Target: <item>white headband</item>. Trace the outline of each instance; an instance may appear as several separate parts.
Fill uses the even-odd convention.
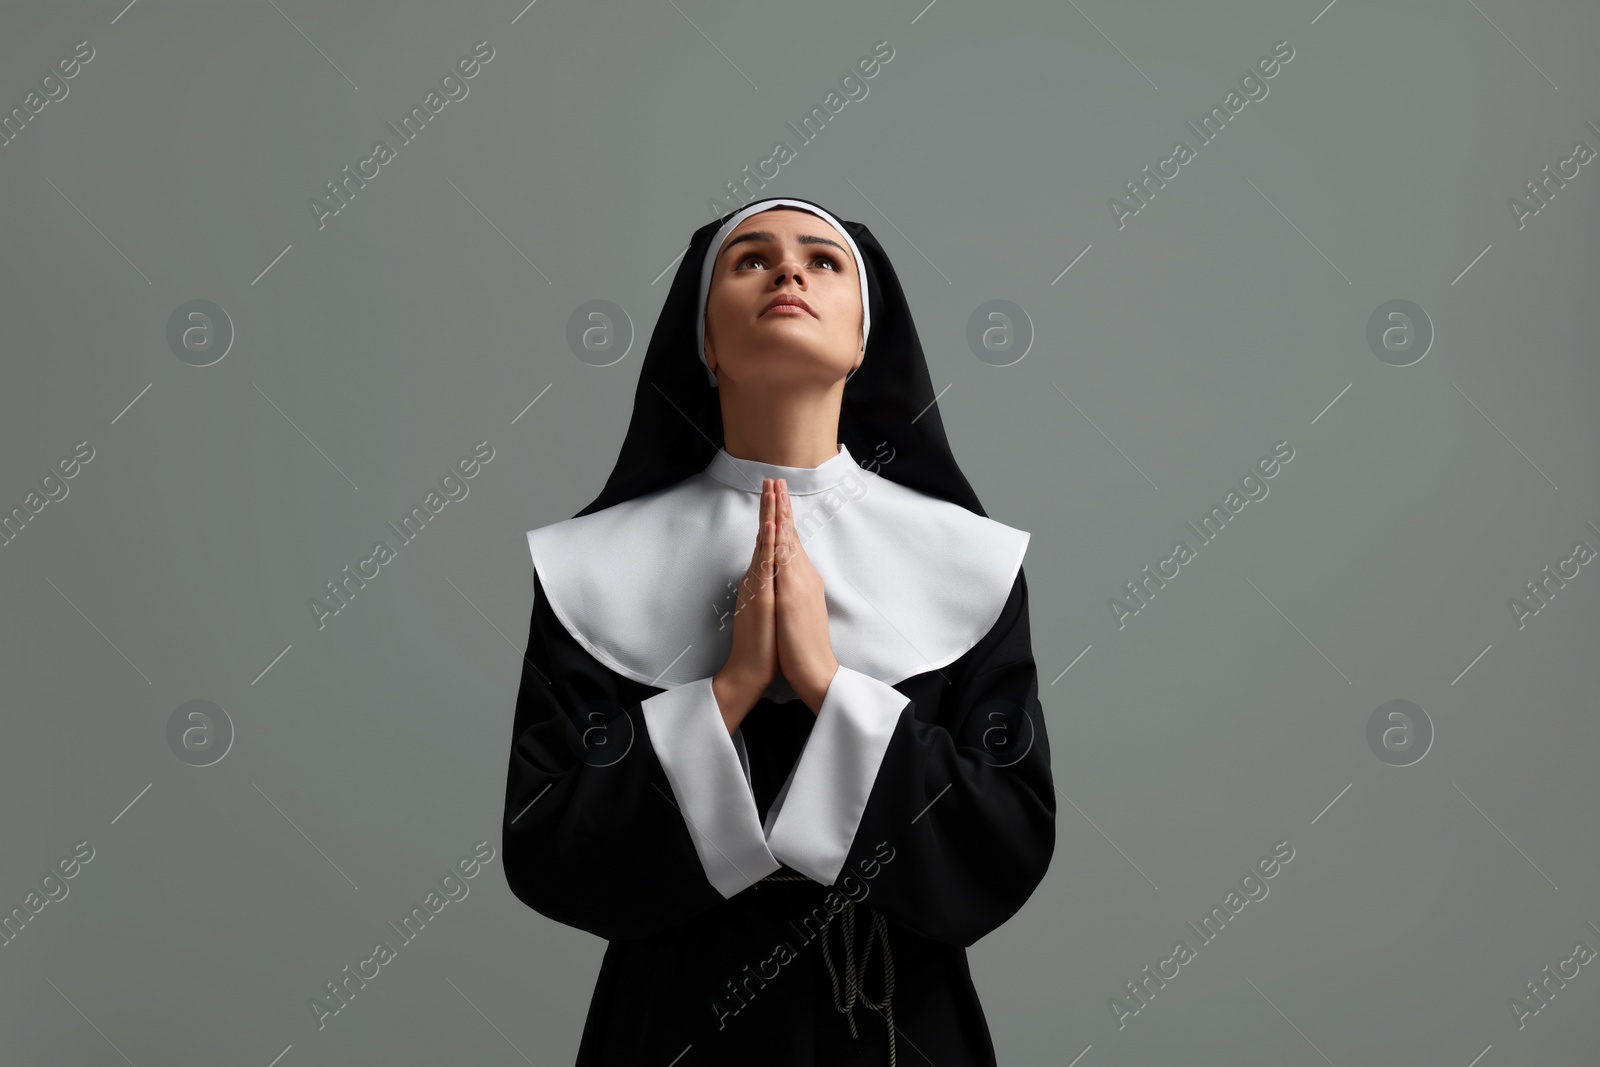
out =
[[[705,317],[708,301],[711,276],[724,241],[736,225],[751,215],[780,206],[791,206],[816,215],[829,223],[843,238],[854,257],[859,280],[863,313],[862,322],[863,348],[870,331],[870,310],[865,260],[855,242],[839,221],[826,211],[812,204],[792,199],[774,198],[755,202],[738,211],[725,222],[711,242],[702,265],[700,278],[698,308],[696,319],[697,335],[697,353],[706,370],[712,388],[717,386],[716,377],[706,362],[705,349]]]

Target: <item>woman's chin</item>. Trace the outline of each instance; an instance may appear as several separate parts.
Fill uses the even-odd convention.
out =
[[[741,368],[742,373],[734,375],[734,380],[745,387],[790,388],[809,385],[825,387],[848,376],[848,365],[842,369],[833,367],[832,361],[807,353],[785,353],[779,352],[765,357],[758,363],[747,364]]]

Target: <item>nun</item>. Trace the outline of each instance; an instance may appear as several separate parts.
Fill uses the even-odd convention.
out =
[[[909,307],[891,263],[872,231],[800,198],[764,198],[698,228],[678,268],[643,359],[629,428],[601,494],[574,517],[526,531],[534,572],[531,622],[515,711],[502,832],[504,872],[515,896],[540,914],[608,941],[577,1052],[577,1067],[896,1065],[898,1056],[943,1067],[994,1065],[996,1054],[964,950],[1016,914],[1045,876],[1055,845],[1055,800],[1022,565],[1030,534],[989,518],[952,455]]]

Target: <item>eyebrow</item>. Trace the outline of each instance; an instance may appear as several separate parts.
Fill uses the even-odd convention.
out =
[[[776,243],[776,236],[770,231],[749,231],[730,240],[724,248],[724,254],[740,243],[753,241],[771,243]],[[833,247],[843,253],[846,259],[853,263],[853,258],[847,250],[837,242],[825,237],[814,235],[802,235],[797,239],[801,245],[824,245]]]

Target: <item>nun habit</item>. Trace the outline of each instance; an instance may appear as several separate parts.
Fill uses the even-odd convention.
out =
[[[1055,801],[1021,565],[1030,534],[989,519],[951,454],[909,307],[883,247],[864,224],[839,220],[811,201],[771,197],[699,227],[676,272],[643,361],[628,432],[602,493],[574,517],[526,532],[534,569],[532,618],[515,711],[502,832],[504,871],[515,896],[543,915],[608,940],[581,1039],[577,1067],[924,1064],[975,1067],[996,1061],[964,950],[1018,912],[1045,875],[1055,844]],[[837,454],[811,469],[733,457],[725,450],[716,379],[705,366],[704,315],[711,272],[724,239],[744,217],[782,205],[802,209],[846,238],[863,285],[865,355],[843,389]],[[711,687],[730,650],[737,589],[755,547],[763,477],[786,478],[798,537],[825,586],[829,639],[839,667],[815,715],[779,675],[731,736]]]

